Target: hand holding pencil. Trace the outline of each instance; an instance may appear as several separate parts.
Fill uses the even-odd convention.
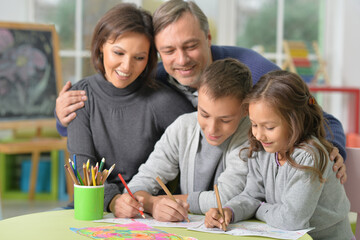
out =
[[[217,227],[225,231],[227,231],[227,226],[230,222],[232,217],[232,210],[229,208],[222,208],[222,206],[219,191],[217,186],[215,183],[214,188],[214,190],[216,198],[218,208],[211,208],[205,215],[205,227],[210,228],[212,228]]]
[[[156,180],[165,192],[169,198],[173,201],[177,202],[175,198],[171,193],[164,183],[162,181],[159,176],[156,179]],[[189,217],[187,217],[185,218],[187,222],[189,222],[191,221],[187,218]]]
[[[131,197],[136,201],[137,201],[136,199],[130,190],[125,181],[120,173],[119,172],[118,176],[126,189]],[[145,219],[145,216],[142,210],[138,209],[139,212],[144,219]]]
[[[225,232],[227,229],[225,221],[225,217],[224,212],[222,206],[220,197],[217,185],[215,183],[214,188],[217,201],[218,209],[218,210],[223,220],[222,224],[221,222],[222,228]]]

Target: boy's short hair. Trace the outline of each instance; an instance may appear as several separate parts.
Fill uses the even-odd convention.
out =
[[[212,63],[206,67],[200,78],[199,83],[199,89],[203,87],[205,88],[205,92],[213,99],[218,99],[224,97],[231,96],[236,98],[241,101],[244,99],[252,87],[252,80],[251,73],[248,67],[244,64],[235,59],[231,58],[224,58],[226,59],[217,60]]]

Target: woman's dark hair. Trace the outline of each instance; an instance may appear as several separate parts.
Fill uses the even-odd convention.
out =
[[[135,6],[135,4],[125,3],[121,3],[112,8],[100,19],[95,27],[92,38],[91,47],[91,59],[95,69],[103,75],[105,75],[105,69],[103,63],[103,55],[101,51],[103,44],[110,40],[116,41],[117,38],[123,34],[129,32],[144,34],[148,39],[150,43],[150,48],[147,66],[143,72],[142,75],[146,84],[150,86],[154,86],[154,72],[157,61],[157,54],[154,42],[153,26],[152,17],[149,12]]]

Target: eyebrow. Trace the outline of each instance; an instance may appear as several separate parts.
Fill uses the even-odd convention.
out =
[[[188,40],[183,43],[182,45],[185,45],[191,43],[198,43],[200,40],[197,38],[192,38]],[[174,48],[173,46],[169,45],[165,46],[163,46],[158,49],[160,52],[160,50],[164,50],[170,48]]]
[[[222,116],[218,116],[217,118],[231,118],[235,116],[232,115],[226,115]],[[199,110],[207,114],[208,114],[204,109],[199,106],[198,105]]]
[[[113,48],[116,48],[121,50],[125,52],[128,52],[120,46],[116,45],[114,45]],[[144,51],[140,52],[134,54],[136,55],[143,54],[148,54],[148,51]]]
[[[274,124],[278,122],[275,121],[263,121],[265,122],[256,123],[259,124]],[[255,122],[250,118],[249,118],[252,123]]]

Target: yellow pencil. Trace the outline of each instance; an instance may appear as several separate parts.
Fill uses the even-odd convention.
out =
[[[176,199],[175,198],[171,193],[166,186],[162,181],[159,176],[157,177],[156,178],[157,182],[158,182],[167,195],[170,199],[176,202]],[[187,222],[189,222],[191,221],[187,218],[186,217]]]
[[[220,214],[223,219],[222,227],[225,232],[227,230],[225,222],[225,217],[222,206],[219,193],[217,185],[215,183],[214,188],[217,201],[218,209]]]
[[[95,173],[94,168],[95,167],[91,166],[92,178],[93,182],[93,186],[96,186]]]

